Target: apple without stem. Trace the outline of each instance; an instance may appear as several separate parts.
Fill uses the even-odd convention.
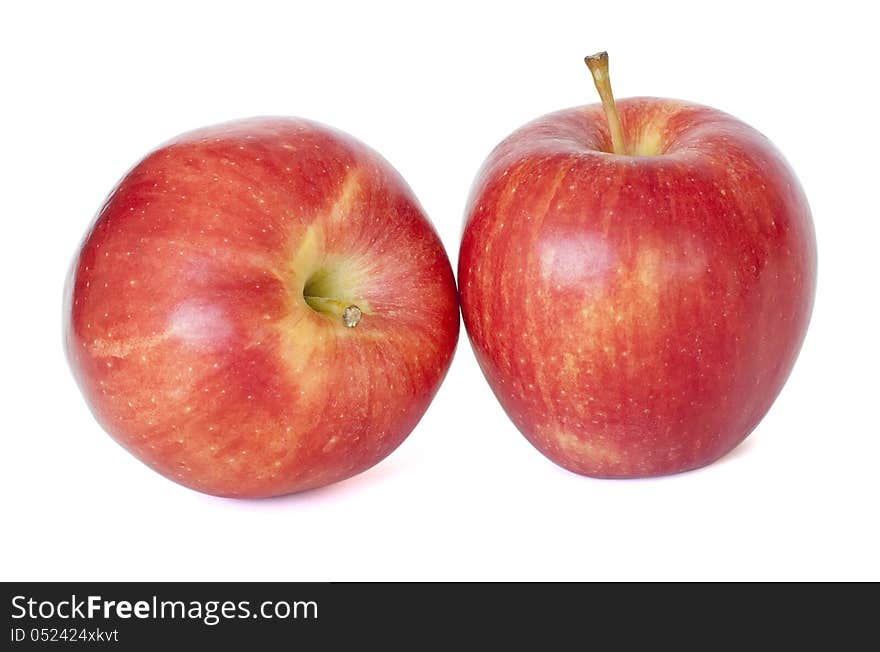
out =
[[[816,270],[816,243],[808,204],[792,170],[764,136],[731,116],[707,107],[667,99],[635,98],[613,103],[604,53],[587,59],[604,104],[575,108],[544,116],[513,133],[493,151],[477,176],[469,201],[459,263],[459,283],[464,321],[477,358],[492,389],[518,429],[547,457],[571,471],[598,477],[641,477],[679,472],[710,463],[743,440],[767,412],[789,374],[803,340],[813,304]]]
[[[222,496],[261,497],[296,492],[341,480],[375,465],[403,441],[424,413],[448,369],[458,337],[458,306],[453,275],[442,244],[406,183],[381,156],[347,135],[318,124],[298,119],[256,118],[185,133],[147,156],[120,181],[99,213],[76,258],[66,292],[66,347],[73,372],[97,420],[120,444],[161,474],[193,489]]]

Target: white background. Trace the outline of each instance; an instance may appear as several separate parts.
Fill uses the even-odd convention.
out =
[[[880,579],[878,379],[878,110],[876,33],[863,3],[736,3],[616,2],[448,3],[263,3],[4,3],[0,11],[2,236],[2,374],[0,579],[328,580],[373,579]],[[522,123],[553,110],[597,100],[581,57],[608,48],[616,96],[655,95],[690,99],[729,111],[766,133],[791,161],[811,201],[819,242],[819,288],[813,322],[794,372],[771,412],[744,445],[710,468],[649,481],[600,481],[572,475],[548,462],[516,432],[484,382],[464,333],[451,372],[421,424],[394,455],[363,475],[322,490],[274,500],[239,502],[200,495],[157,476],[120,448],[96,426],[68,371],[61,348],[61,290],[66,269],[91,218],[116,180],[149,149],[184,130],[228,119],[260,114],[295,114],[333,124],[374,146],[402,172],[432,217],[455,264],[466,194],[481,162],[495,144]]]

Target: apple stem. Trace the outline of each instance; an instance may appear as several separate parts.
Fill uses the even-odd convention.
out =
[[[303,296],[308,305],[318,312],[325,314],[333,315],[341,318],[343,325],[349,328],[354,328],[361,320],[363,313],[357,305],[333,299],[317,296]]]
[[[597,90],[600,96],[603,108],[608,124],[611,137],[613,153],[622,155],[626,154],[625,140],[612,92],[609,75],[608,55],[605,51],[584,58],[592,76]]]

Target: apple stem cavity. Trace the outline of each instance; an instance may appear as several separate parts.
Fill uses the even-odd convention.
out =
[[[317,296],[303,296],[306,302],[314,311],[324,314],[339,317],[346,328],[355,328],[361,320],[363,313],[357,305],[329,298]]]
[[[623,132],[612,92],[609,73],[608,55],[605,51],[585,57],[585,62],[591,74],[600,97],[609,128],[612,144],[612,150],[614,154],[623,155],[627,154]]]

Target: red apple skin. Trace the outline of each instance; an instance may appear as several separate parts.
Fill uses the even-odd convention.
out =
[[[595,477],[632,478],[675,473],[706,465],[731,450],[755,428],[782,388],[802,344],[812,309],[816,278],[816,243],[808,203],[792,171],[769,141],[751,127],[718,110],[674,100],[635,97],[617,104],[630,149],[660,156],[612,155],[607,123],[599,105],[569,109],[540,118],[513,133],[494,150],[479,173],[469,200],[459,260],[459,284],[463,317],[476,357],[493,391],[516,426],[539,451],[568,470]]]
[[[184,134],[146,156],[113,190],[81,246],[66,286],[66,347],[72,370],[97,420],[120,444],[159,473],[187,487],[218,496],[265,497],[301,491],[345,479],[378,463],[404,440],[422,416],[447,372],[458,339],[459,315],[453,274],[441,242],[408,186],[383,158],[351,137],[322,125],[298,119],[259,118],[228,123]],[[339,316],[315,312],[302,297],[306,281],[321,268],[333,278],[341,299],[363,308],[363,319],[348,329]]]

